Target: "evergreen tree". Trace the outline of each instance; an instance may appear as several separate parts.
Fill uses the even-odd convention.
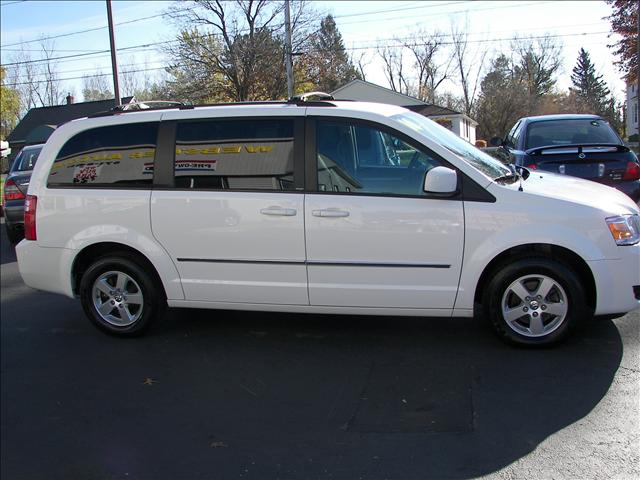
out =
[[[581,48],[579,54],[576,65],[571,76],[573,87],[571,90],[577,97],[579,108],[588,113],[593,113],[601,115],[605,114],[609,106],[609,99],[610,91],[602,77],[602,75],[598,75],[587,51]]]
[[[342,37],[332,16],[328,14],[321,22],[319,31],[310,41],[311,52],[308,53],[312,63],[309,75],[320,91],[330,92],[350,81],[360,76],[347,55]]]

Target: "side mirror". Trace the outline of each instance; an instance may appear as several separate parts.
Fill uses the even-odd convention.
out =
[[[502,138],[498,137],[492,137],[490,140],[490,144],[495,147],[499,147],[505,144]]]
[[[455,170],[442,166],[438,166],[428,171],[425,176],[424,185],[424,191],[428,193],[445,194],[454,194],[457,190],[457,173]]]

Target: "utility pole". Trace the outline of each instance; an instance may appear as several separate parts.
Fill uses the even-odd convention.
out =
[[[121,103],[121,99],[119,91],[118,74],[116,54],[115,41],[113,23],[111,5],[111,0],[106,0],[108,20],[108,25],[110,41],[111,58],[112,66],[113,78],[115,101],[115,106],[119,106]]]
[[[292,56],[291,33],[290,17],[289,0],[285,0],[285,63],[287,78],[288,98],[292,98],[294,90],[294,82],[292,64]]]

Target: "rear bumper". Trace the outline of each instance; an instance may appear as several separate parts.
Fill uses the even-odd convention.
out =
[[[17,260],[20,273],[26,285],[36,289],[73,297],[71,277],[71,264],[75,251],[69,249],[41,247],[34,241],[22,240],[16,247]]]
[[[640,243],[633,246],[620,247],[621,258],[613,260],[600,260],[587,262],[595,277],[597,296],[596,315],[605,315],[632,311],[640,307],[640,301],[637,297],[637,288],[640,284]]]
[[[3,206],[5,217],[5,221],[10,227],[20,226],[24,226],[24,200],[16,200],[7,202]]]

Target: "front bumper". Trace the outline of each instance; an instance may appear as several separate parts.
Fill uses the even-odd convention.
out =
[[[603,315],[627,312],[640,308],[640,299],[636,298],[634,287],[640,285],[640,244],[620,247],[621,258],[613,260],[600,260],[587,262],[594,275],[597,294],[596,315]]]

